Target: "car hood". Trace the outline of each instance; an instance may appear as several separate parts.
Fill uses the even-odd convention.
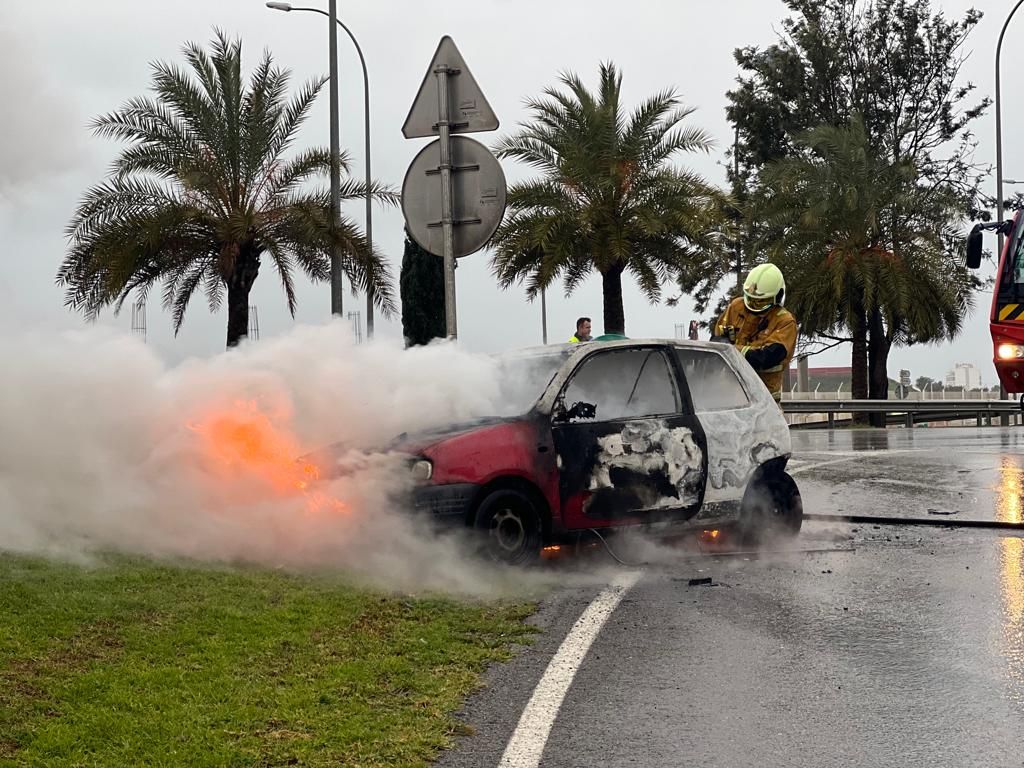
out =
[[[523,417],[487,417],[469,421],[459,422],[414,432],[404,432],[395,437],[384,449],[391,451],[414,454],[445,440],[483,428],[520,421]]]
[[[519,421],[523,417],[487,417],[435,427],[414,432],[404,432],[389,440],[383,439],[376,444],[355,446],[343,441],[328,445],[299,457],[298,462],[318,466],[322,479],[342,476],[350,473],[352,469],[349,465],[354,460],[358,465],[358,456],[377,453],[395,453],[413,456],[432,446],[451,438],[483,428]],[[348,459],[342,460],[348,454]]]

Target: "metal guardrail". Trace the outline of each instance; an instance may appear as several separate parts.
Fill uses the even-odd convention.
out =
[[[974,416],[979,427],[987,416],[990,423],[992,416],[1021,414],[1021,404],[1016,400],[984,400],[980,399],[940,400],[784,400],[781,405],[785,414],[827,414],[829,427],[834,426],[836,414],[879,413],[890,415],[902,415],[905,425],[909,427],[927,421],[944,421],[969,419]]]
[[[916,402],[921,401],[956,402],[964,400],[974,402],[978,401],[999,400],[999,392],[980,392],[956,393],[950,393],[946,392],[932,393],[911,392],[901,398],[894,394],[891,399],[895,400]],[[839,400],[847,401],[853,399],[849,389],[837,391],[813,391],[809,392],[787,391],[783,393],[783,400],[789,401],[804,400],[826,400],[830,401]]]
[[[1017,413],[1022,408],[1017,400],[985,400],[981,399],[935,400],[859,400],[852,399],[834,400],[783,400],[781,405],[786,412],[800,413],[851,412],[884,412],[893,413],[910,411],[921,412],[953,411],[1007,413]]]

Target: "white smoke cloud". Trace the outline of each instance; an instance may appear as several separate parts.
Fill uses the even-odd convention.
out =
[[[358,469],[351,476],[297,490],[294,457],[341,440],[355,449],[381,444],[401,431],[421,429],[500,410],[501,385],[494,362],[445,343],[406,351],[385,341],[355,347],[341,322],[328,326],[306,327],[211,358],[167,367],[138,339],[97,327],[63,334],[18,334],[0,338],[0,358],[6,362],[0,384],[0,550],[74,558],[107,551],[301,568],[337,569],[384,587],[494,592],[504,580],[523,580],[467,558],[455,539],[429,535],[412,516],[393,509],[390,498],[405,487],[406,475],[396,457],[381,453],[353,453]]]
[[[0,199],[11,196],[21,186],[45,181],[55,173],[63,173],[80,165],[81,139],[85,132],[84,121],[76,121],[74,109],[69,102],[70,94],[43,74],[43,64],[25,37],[20,37],[11,29],[0,27],[0,73],[0,101],[5,107],[0,123]]]

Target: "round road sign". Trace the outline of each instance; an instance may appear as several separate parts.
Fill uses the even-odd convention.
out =
[[[451,136],[452,196],[454,257],[463,257],[483,248],[499,226],[506,207],[506,182],[500,163],[483,144],[463,136]],[[422,248],[443,257],[442,194],[440,163],[440,140],[435,140],[419,152],[408,169],[402,188],[402,210],[411,235]]]

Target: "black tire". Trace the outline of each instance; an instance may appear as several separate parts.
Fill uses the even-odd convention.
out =
[[[741,544],[748,546],[760,546],[779,538],[785,539],[797,536],[802,527],[803,517],[802,498],[795,482],[786,472],[769,478],[761,476],[749,485],[744,496],[739,531]]]
[[[480,547],[483,555],[492,560],[511,565],[530,565],[539,559],[543,541],[542,518],[536,506],[526,494],[512,489],[499,489],[491,492],[480,502],[475,517],[475,527],[481,535]]]

